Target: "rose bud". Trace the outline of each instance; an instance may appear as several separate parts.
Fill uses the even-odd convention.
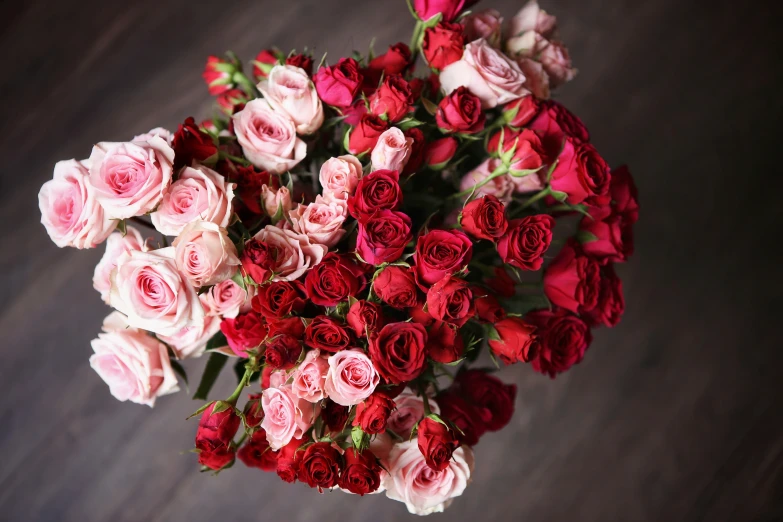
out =
[[[372,151],[371,156],[372,170],[388,170],[400,172],[404,169],[410,158],[414,139],[406,136],[401,130],[395,127],[391,127],[380,135],[376,144]]]
[[[602,268],[601,272],[600,289],[599,295],[596,306],[591,310],[584,314],[585,320],[592,326],[596,326],[603,325],[609,327],[617,326],[624,311],[625,305],[622,287],[622,282],[616,274],[613,265],[609,264]]]
[[[527,171],[540,169],[545,161],[545,153],[540,140],[534,132],[528,129],[517,131],[510,128],[503,128],[491,137],[487,146],[488,152],[499,155],[504,163],[509,167],[512,176],[518,179],[536,175]]]
[[[438,14],[442,14],[442,19],[447,22],[453,21],[462,10],[476,1],[467,0],[434,0],[414,0],[413,5],[415,11],[418,17],[423,21],[427,21]]]
[[[250,277],[259,285],[261,285],[269,280],[273,275],[276,265],[275,247],[269,244],[253,239],[251,239],[245,243],[241,259],[241,266],[246,275]]]
[[[488,291],[473,285],[472,289],[474,297],[474,307],[476,311],[476,315],[481,322],[493,324],[506,318],[506,313],[500,304],[496,296]]]
[[[354,262],[352,258],[345,255],[340,255],[330,252],[323,257],[320,263],[314,266],[308,273],[305,280],[305,287],[308,296],[313,303],[320,306],[335,306],[341,301],[345,300],[350,296],[355,296],[363,290],[366,285],[366,278],[362,269]]]
[[[266,438],[266,433],[262,428],[254,432],[249,440],[241,447],[237,453],[238,458],[248,467],[258,468],[267,472],[273,472],[277,470],[277,464],[278,454],[270,449],[269,444]]]
[[[376,71],[382,71],[386,77],[393,75],[402,74],[411,64],[411,52],[409,48],[405,43],[400,42],[390,46],[387,52],[372,59],[369,64],[369,68]]]
[[[340,405],[331,400],[327,399],[324,404],[324,408],[321,415],[330,432],[341,432],[346,426],[349,415],[350,407]]]
[[[300,68],[306,72],[310,76],[312,75],[313,61],[312,56],[300,53],[292,55],[286,58],[285,64]]]
[[[304,451],[299,448],[305,443],[305,439],[300,439],[294,438],[278,451],[276,470],[279,477],[290,484],[296,482],[300,467],[301,459]]]
[[[206,63],[202,77],[208,86],[210,95],[217,96],[235,87],[235,83],[233,79],[235,73],[239,70],[238,65],[235,61],[229,61],[213,56],[209,56]]]
[[[387,122],[372,114],[364,114],[359,122],[350,132],[348,151],[352,154],[357,155],[365,153],[373,149],[376,145],[380,136],[390,126]]]
[[[285,334],[273,336],[267,343],[265,350],[265,356],[266,364],[274,369],[285,370],[289,370],[295,366],[301,355],[303,347],[301,343],[296,337]]]
[[[456,432],[456,436],[460,443],[469,446],[474,446],[478,443],[481,436],[486,432],[486,428],[485,424],[491,420],[491,415],[489,411],[477,407],[469,403],[457,393],[454,388],[450,388],[446,391],[438,395],[436,399],[437,403],[441,410],[440,416],[448,421],[457,428]]]
[[[356,414],[352,424],[354,426],[360,426],[364,432],[372,435],[381,433],[385,431],[388,418],[395,406],[394,401],[384,394],[375,392],[363,402],[359,403],[356,407]]]
[[[264,412],[261,403],[262,394],[250,394],[243,410],[245,421],[245,425],[249,428],[255,428],[261,423],[264,417]]]
[[[460,334],[457,326],[444,321],[434,320],[428,330],[428,338],[427,347],[430,358],[437,362],[445,364],[449,364],[459,360],[462,356],[464,351],[464,342]]]
[[[424,370],[427,364],[426,355],[427,334],[425,328],[419,324],[406,322],[399,322],[386,324],[376,336],[370,339],[369,352],[373,363],[382,377],[388,382],[394,384],[408,382],[419,376]]]
[[[268,76],[273,67],[281,63],[282,55],[278,49],[273,49],[269,50],[261,50],[252,62],[253,66],[253,74],[256,81],[260,81]]]
[[[344,326],[334,319],[324,315],[319,315],[310,322],[305,330],[304,341],[307,346],[327,352],[335,353],[342,350],[348,349],[353,343],[353,338]]]
[[[442,131],[466,134],[473,134],[484,129],[485,116],[482,111],[480,99],[469,91],[467,87],[461,86],[443,98],[439,104],[435,117],[438,126]]]
[[[401,310],[416,306],[418,302],[418,288],[410,270],[399,266],[390,265],[383,269],[373,282],[373,290],[383,302],[392,307]]]
[[[518,317],[509,317],[494,324],[493,327],[497,335],[497,339],[490,337],[488,344],[494,354],[505,364],[512,364],[516,362],[529,362],[535,354],[535,328]]]
[[[440,22],[435,26],[426,29],[421,44],[421,48],[423,56],[431,68],[440,70],[460,59],[463,55],[465,40],[462,30],[462,26],[457,23],[448,23]]]
[[[354,332],[357,337],[361,338],[368,337],[373,333],[379,330],[384,324],[384,319],[381,306],[376,303],[363,300],[358,300],[352,304],[346,316],[346,321],[348,325]]]
[[[536,0],[529,0],[514,16],[510,21],[508,29],[509,37],[515,37],[532,30],[545,38],[552,38],[557,28],[557,19],[540,8]]]
[[[429,417],[425,417],[419,424],[417,429],[418,445],[420,451],[425,458],[427,464],[432,470],[440,472],[447,468],[453,452],[460,446],[454,432],[444,422],[440,422]]]
[[[299,466],[299,471],[298,476],[299,480],[307,484],[311,487],[326,488],[334,487],[339,480],[341,455],[328,442],[317,442],[307,447],[303,454]]]
[[[533,97],[543,100],[549,99],[551,94],[550,89],[550,80],[549,76],[541,63],[525,57],[518,57],[516,60],[526,79],[524,85],[526,89],[530,91]]]
[[[408,242],[412,241],[411,220],[407,215],[401,212],[382,210],[373,214],[363,222],[359,223],[356,244],[356,252],[365,263],[376,265],[395,261],[401,257]]]
[[[247,351],[258,347],[267,337],[268,333],[268,329],[260,315],[255,312],[252,311],[240,314],[235,318],[224,318],[220,325],[220,329],[227,339],[228,345],[235,354],[240,357],[248,357]]]
[[[526,318],[537,327],[537,349],[536,354],[531,363],[534,370],[553,378],[558,374],[566,371],[572,366],[581,361],[592,340],[592,335],[589,327],[580,317],[562,309],[556,309],[555,311],[541,310],[527,314]]]
[[[217,98],[217,104],[224,113],[229,116],[233,114],[237,108],[243,106],[247,101],[247,95],[240,89],[235,88],[221,93]]]
[[[478,370],[468,370],[459,373],[455,381],[464,397],[474,405],[490,413],[491,417],[485,424],[488,431],[498,431],[507,425],[514,413],[514,404],[517,388],[514,384],[506,385],[499,379],[484,371]]]
[[[434,318],[460,326],[464,325],[474,314],[472,293],[467,282],[461,279],[447,276],[430,287],[427,293],[427,303],[428,311]]]
[[[202,452],[212,452],[220,450],[228,450],[230,447],[241,423],[241,419],[235,412],[233,406],[219,401],[213,403],[206,408],[202,414],[197,431],[195,441],[196,448]],[[219,403],[221,406],[227,406],[226,409],[213,413],[215,408]]]
[[[543,263],[543,256],[550,246],[552,239],[552,230],[556,221],[550,216],[543,214],[517,219],[511,221],[506,232],[497,242],[497,250],[503,262],[524,270],[530,270],[534,271],[540,269]]]
[[[206,221],[194,221],[185,227],[172,244],[175,249],[175,262],[181,274],[185,276],[190,284],[197,288],[214,285],[230,278],[237,270],[240,263],[235,245],[228,237],[227,230],[214,223]]]
[[[549,300],[556,305],[576,313],[588,312],[596,306],[600,290],[600,265],[594,260],[585,255],[574,244],[567,244],[558,254],[552,263],[547,268],[543,276],[544,292]]]
[[[236,449],[232,448],[230,449],[221,449],[213,451],[200,451],[198,459],[199,464],[215,471],[219,471],[235,461]]]
[[[226,179],[236,184],[235,193],[237,197],[233,201],[234,211],[237,212],[242,220],[253,220],[258,219],[257,216],[263,213],[260,197],[263,185],[274,184],[274,181],[270,179],[269,173],[265,171],[259,171],[253,166],[238,166],[224,160],[218,163],[218,168],[222,167],[221,172]]]
[[[413,101],[412,92],[408,83],[401,75],[392,75],[384,78],[383,83],[372,96],[369,101],[370,105],[370,111],[374,114],[380,117],[385,115],[387,120],[393,123],[399,121],[410,111]]]
[[[539,56],[540,62],[549,79],[552,89],[560,86],[572,80],[576,75],[577,71],[572,65],[568,50],[562,43],[555,41],[551,41],[544,47]]]
[[[428,142],[425,149],[425,161],[428,166],[435,170],[441,170],[446,167],[449,162],[453,157],[457,150],[459,143],[455,137],[448,136],[431,142]]]
[[[525,96],[506,104],[503,108],[503,117],[506,123],[513,127],[521,127],[529,123],[538,112],[539,108],[537,100],[534,96]]]
[[[505,211],[505,207],[495,196],[487,195],[480,198],[474,199],[464,207],[460,215],[460,224],[465,231],[477,238],[492,240],[493,241],[504,235],[508,227],[508,222]]]
[[[423,133],[421,129],[415,127],[405,131],[404,134],[405,137],[412,140],[410,148],[409,156],[404,168],[401,173],[404,176],[409,176],[417,172],[421,167],[424,162],[425,157],[426,141]]]
[[[408,308],[407,312],[413,322],[420,324],[426,328],[429,327],[435,323],[436,319],[426,311],[423,309],[426,304],[426,299],[422,299],[413,307]]]
[[[498,11],[491,9],[470,13],[461,22],[464,27],[464,33],[467,41],[471,42],[480,39],[485,39],[492,47],[499,48],[501,43],[503,19]]]
[[[324,66],[319,69],[314,77],[314,81],[318,95],[323,102],[334,107],[346,107],[350,105],[358,92],[362,82],[362,77],[357,62],[352,58],[343,58],[336,65],[328,67]]]
[[[348,199],[348,209],[351,215],[361,222],[381,210],[396,210],[401,205],[403,193],[399,183],[399,172],[392,170],[377,170],[361,178],[357,185],[354,195]]]
[[[376,457],[370,449],[366,449],[360,452],[353,448],[348,448],[344,454],[345,464],[341,473],[339,481],[340,488],[353,493],[361,495],[368,494],[378,490],[380,483],[380,474],[382,469],[378,463]]]
[[[472,243],[466,234],[457,230],[433,230],[418,237],[414,256],[416,277],[419,284],[427,286],[432,285],[446,276],[454,274],[464,269],[470,261],[472,256]]]
[[[257,294],[252,299],[252,309],[262,315],[269,321],[293,314],[301,313],[306,304],[306,299],[304,287],[300,281],[276,281],[269,284],[256,287]]]

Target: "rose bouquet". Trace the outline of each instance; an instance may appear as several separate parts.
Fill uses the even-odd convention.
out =
[[[621,283],[613,268],[633,252],[632,227],[638,216],[637,192],[627,168],[611,169],[590,142],[588,131],[577,117],[550,97],[550,91],[575,77],[567,49],[558,38],[557,21],[532,0],[507,22],[493,9],[469,13],[467,0],[416,0],[408,4],[416,22],[410,46],[398,42],[381,55],[357,53],[330,65],[305,53],[262,50],[247,74],[235,55],[208,58],[203,76],[222,114],[199,124],[190,117],[173,133],[159,127],[122,143],[98,142],[88,159],[60,161],[38,195],[43,224],[58,247],[93,248],[106,241],[106,252],[95,269],[93,284],[112,311],[92,345],[91,365],[117,399],[152,406],[159,397],[179,390],[178,382],[187,378],[180,360],[209,356],[193,398],[203,401],[194,449],[203,470],[227,470],[236,460],[320,490],[336,488],[361,495],[383,491],[418,515],[442,510],[468,486],[474,466],[473,448],[486,433],[502,429],[512,417],[516,389],[492,375],[493,368],[470,368],[485,350],[496,364],[530,363],[534,371],[553,378],[581,361],[590,344],[592,327],[617,325],[624,307]],[[240,382],[231,396],[207,401],[213,383],[230,360]],[[132,225],[146,226],[158,234],[150,238]]]

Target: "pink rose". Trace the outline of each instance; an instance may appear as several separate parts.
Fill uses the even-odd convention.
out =
[[[484,39],[491,47],[499,48],[501,43],[503,18],[497,10],[491,9],[481,11],[473,13],[463,18],[462,22],[466,41],[470,42],[479,39]]]
[[[362,176],[362,167],[361,163],[355,156],[349,155],[344,155],[337,157],[331,158],[324,163],[320,169],[319,178],[320,183],[323,189],[323,197],[327,200],[347,200],[354,192],[359,180]]]
[[[210,338],[220,331],[220,318],[213,315],[206,315],[203,322],[199,325],[195,325],[183,327],[180,331],[173,335],[168,336],[162,335],[158,335],[159,339],[169,345],[173,350],[178,359],[196,358],[202,355]]]
[[[155,209],[162,199],[172,179],[172,167],[174,159],[174,151],[164,140],[156,135],[145,141],[121,143],[102,142],[94,146],[90,158],[90,183],[95,187],[97,198],[109,218],[116,219],[123,219],[144,214]]]
[[[271,70],[268,76],[258,84],[258,88],[273,109],[286,115],[295,123],[297,133],[303,135],[311,134],[320,127],[324,119],[322,104],[308,75],[303,69],[290,65],[276,65]]]
[[[555,88],[572,80],[576,75],[577,71],[572,65],[568,50],[561,42],[553,41],[544,47],[540,54],[539,59],[548,76],[551,87]]]
[[[173,140],[174,135],[168,130],[162,127],[157,127],[152,129],[146,133],[139,135],[135,136],[131,141],[147,141],[155,136],[159,137],[164,140],[167,144],[171,145]]]
[[[296,136],[296,130],[293,121],[284,113],[274,111],[268,101],[263,99],[255,99],[248,102],[243,109],[232,116],[236,136],[246,158],[256,166],[272,173],[278,174],[289,170],[299,163],[306,155],[306,144]]]
[[[275,272],[274,280],[295,280],[302,276],[307,270],[321,262],[328,249],[325,245],[311,243],[306,235],[298,233],[292,230],[286,230],[270,225],[268,225],[254,236],[255,239],[272,247],[275,252],[275,258],[274,262]]]
[[[425,415],[423,398],[419,396],[409,388],[405,388],[394,400],[396,407],[387,420],[387,428],[406,440],[410,438],[410,433],[413,428]],[[440,414],[440,410],[436,402],[431,397],[428,401],[432,413]]]
[[[210,222],[202,221],[195,221],[186,227],[171,245],[175,248],[175,259],[178,269],[194,287],[199,288],[216,284],[231,277],[236,271],[240,263],[236,248],[229,238],[226,229]]]
[[[240,311],[246,311],[250,309],[250,303],[255,291],[255,286],[248,285],[249,292],[243,289],[235,282],[231,279],[227,279],[212,286],[209,291],[201,295],[205,311],[208,315],[219,316],[226,318],[236,318]]]
[[[504,174],[495,178],[475,191],[474,197],[480,197],[483,195],[491,195],[496,197],[505,204],[511,201],[511,197],[515,187],[512,177]],[[482,163],[463,177],[460,183],[460,192],[472,189],[472,187],[481,182],[491,175],[494,170],[502,165],[501,159],[496,158],[489,158]]]
[[[348,349],[336,353],[330,356],[328,360],[329,369],[326,377],[325,390],[330,399],[336,403],[345,406],[352,406],[361,402],[371,395],[380,381],[380,377],[369,357],[359,349]]]
[[[157,397],[178,391],[177,379],[172,369],[166,347],[162,342],[145,332],[128,326],[123,316],[116,311],[104,319],[103,332],[90,343],[95,353],[90,357],[90,365],[103,380],[109,385],[111,394],[118,400],[153,406]]]
[[[292,210],[293,204],[290,192],[286,187],[281,187],[276,190],[271,188],[267,185],[261,186],[261,197],[264,211],[271,217],[283,216]]]
[[[324,388],[329,365],[327,359],[320,356],[320,352],[317,348],[307,352],[304,359],[293,373],[291,386],[293,393],[297,398],[305,400],[312,403],[316,403],[325,398],[326,394]]]
[[[392,127],[382,133],[373,149],[371,154],[372,170],[394,170],[401,172],[407,163],[410,156],[411,147],[413,143],[413,138],[406,137],[400,129]]]
[[[156,211],[151,214],[151,220],[156,229],[164,235],[173,236],[179,235],[186,225],[194,221],[208,221],[225,228],[229,223],[232,211],[232,204],[234,184],[227,182],[223,176],[213,170],[198,164],[192,167],[185,167],[177,174],[177,180],[172,184],[164,195],[160,205]]]
[[[298,233],[308,236],[311,242],[331,248],[335,246],[345,234],[343,226],[348,213],[347,202],[339,200],[328,201],[318,194],[315,201],[309,204],[299,204],[296,209],[289,212],[288,216],[291,228]]]
[[[106,250],[103,256],[95,268],[93,278],[93,286],[101,294],[101,298],[108,304],[111,287],[111,274],[117,265],[117,259],[124,253],[132,251],[148,251],[147,244],[137,229],[127,225],[125,236],[118,232],[111,234],[106,241]]]
[[[466,87],[481,100],[482,108],[487,109],[510,102],[527,94],[525,87],[525,77],[517,64],[492,47],[485,41],[480,39],[466,45],[462,58],[444,68],[439,77],[443,91],[448,94],[462,86]]]
[[[525,6],[510,20],[506,38],[512,38],[520,36],[524,33],[530,31],[536,32],[546,38],[552,37],[557,28],[556,24],[557,22],[556,17],[550,15],[540,8],[536,0],[529,0]]]
[[[455,450],[446,468],[441,471],[435,471],[428,466],[418,446],[418,437],[398,444],[393,447],[389,455],[389,475],[384,484],[388,498],[404,502],[410,513],[424,515],[442,511],[452,502],[453,498],[460,496],[470,482],[474,464],[473,452],[469,446],[461,446]]]
[[[266,388],[262,394],[262,407],[265,415],[260,427],[265,430],[269,444],[272,450],[278,450],[287,444],[294,438],[302,438],[306,430],[310,428],[320,412],[320,407],[295,396],[290,385],[282,385],[276,388]]]
[[[196,291],[180,273],[174,260],[175,250],[173,246],[148,252],[132,251],[122,254],[117,261],[117,268],[112,274],[112,284],[109,302],[111,306],[127,316],[127,321],[130,326],[165,335],[175,335],[184,327],[203,324],[204,312]]]
[[[521,57],[516,61],[526,78],[525,84],[525,88],[529,90],[536,98],[543,99],[550,99],[550,82],[549,77],[542,64],[529,58]]]
[[[96,192],[89,181],[89,173],[86,163],[73,160],[59,161],[55,166],[53,179],[44,183],[39,192],[39,206],[41,213],[41,221],[53,242],[59,247],[71,246],[79,249],[93,248],[106,239],[117,226],[117,221],[109,220],[96,197]]]

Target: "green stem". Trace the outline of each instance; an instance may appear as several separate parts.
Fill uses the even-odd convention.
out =
[[[508,168],[504,165],[499,165],[488,177],[476,184],[472,187],[461,192],[454,194],[449,197],[454,199],[459,198],[470,195],[496,178],[500,176],[508,173]]]
[[[245,386],[247,386],[253,372],[252,367],[246,367],[245,372],[237,387],[229,398],[224,401],[234,406],[235,406]]]
[[[530,198],[522,205],[521,210],[525,210],[533,204],[547,196],[551,194],[551,187],[547,187],[534,195]]]
[[[232,78],[239,86],[251,99],[259,97],[260,93],[253,82],[241,71],[236,71]]]

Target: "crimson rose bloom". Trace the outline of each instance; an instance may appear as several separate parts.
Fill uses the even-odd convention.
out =
[[[491,339],[487,342],[493,353],[499,357],[504,364],[512,364],[516,362],[529,362],[535,355],[535,328],[520,318],[516,317],[509,317],[493,325],[497,332],[499,339]]]
[[[500,296],[505,298],[509,298],[515,296],[515,282],[508,273],[504,267],[500,266],[498,267],[494,267],[494,277],[491,277],[486,280],[486,284],[495,292]]]
[[[474,307],[476,311],[476,315],[481,322],[493,324],[506,318],[506,313],[500,304],[496,296],[490,292],[480,287],[474,286],[472,288],[474,299]]]
[[[368,448],[360,453],[354,448],[348,448],[344,454],[345,464],[339,479],[339,487],[356,494],[362,495],[374,492],[380,487],[380,476],[381,468],[374,454]]]
[[[319,315],[310,322],[305,331],[304,341],[309,347],[333,353],[349,348],[352,344],[352,337],[342,324],[327,316],[323,315]]]
[[[423,310],[427,301],[418,303],[415,307],[408,308],[407,312],[413,322],[420,324],[426,328],[434,324],[436,320],[426,311]]]
[[[243,271],[257,283],[262,284],[270,279],[276,266],[277,247],[268,244],[253,238],[246,242],[240,261]]]
[[[384,78],[383,83],[371,97],[369,101],[370,105],[370,111],[374,114],[378,116],[386,115],[388,121],[393,123],[399,121],[410,111],[413,101],[411,89],[407,81],[401,75],[392,75]]]
[[[586,201],[594,206],[609,203],[607,195],[609,189],[611,176],[608,165],[590,143],[575,144],[570,137],[565,142],[557,164],[552,172],[550,184],[552,190],[566,194],[565,200],[570,204],[574,205]]]
[[[262,394],[249,394],[248,400],[243,409],[243,414],[244,412],[246,426],[252,428],[258,426],[262,421],[264,417],[264,412],[262,408],[261,400]]]
[[[302,345],[298,338],[287,334],[273,336],[267,343],[265,353],[266,364],[273,369],[284,370],[288,370],[296,366],[298,360],[302,353]]]
[[[421,44],[421,50],[427,62],[431,68],[441,70],[452,63],[459,60],[462,56],[464,51],[465,40],[462,26],[457,23],[439,22],[436,26],[426,29]]]
[[[405,43],[399,42],[390,46],[387,52],[376,57],[371,60],[368,66],[370,69],[383,72],[385,76],[395,75],[403,73],[411,64],[411,52],[409,47]]]
[[[198,461],[201,465],[216,471],[220,470],[232,463],[234,460],[236,455],[236,451],[233,447],[229,449],[221,449],[213,451],[199,451]]]
[[[372,114],[363,114],[357,125],[351,130],[349,140],[349,145],[348,149],[351,154],[358,155],[369,151],[373,149],[377,143],[379,136],[389,127],[389,123]]]
[[[364,272],[349,256],[332,253],[327,253],[319,264],[312,268],[306,277],[305,284],[307,295],[314,304],[321,306],[335,306],[349,296],[355,296],[365,288],[366,281]]]
[[[541,103],[538,115],[530,124],[529,128],[537,132],[550,156],[555,157],[562,146],[565,138],[570,138],[576,144],[589,142],[589,133],[580,119],[558,102],[552,100],[548,100]]]
[[[352,304],[346,316],[346,321],[349,327],[353,330],[357,337],[361,338],[373,333],[380,329],[384,323],[384,319],[381,306],[376,303],[363,300],[358,300]]]
[[[201,416],[195,439],[196,448],[202,451],[212,451],[229,448],[238,429],[241,423],[240,417],[235,414],[233,407],[229,407],[226,409],[213,414],[214,409],[217,402],[214,402],[204,410]]]
[[[379,265],[383,263],[396,261],[403,253],[405,245],[412,240],[411,225],[411,220],[405,213],[387,210],[382,210],[372,215],[358,225],[358,234],[356,244],[356,252],[365,262],[374,265]]]
[[[415,253],[413,257],[415,261],[415,271],[418,284],[429,286],[449,275],[459,272],[469,264],[472,254],[472,242],[465,233],[457,230],[433,230],[418,237]]]
[[[293,337],[299,339],[304,335],[305,330],[305,326],[301,318],[293,316],[295,317],[291,317],[278,319],[268,324],[269,331],[268,336],[271,337],[278,335],[288,335]]]
[[[341,432],[346,425],[349,415],[350,407],[340,405],[327,398],[325,402],[321,415],[326,425],[331,432]]]
[[[175,152],[174,168],[175,172],[183,166],[190,166],[194,160],[202,162],[213,156],[217,155],[218,150],[211,136],[199,129],[193,117],[188,117],[183,124],[180,124],[173,138],[172,147]]]
[[[234,353],[240,357],[247,357],[247,350],[258,347],[266,338],[268,334],[268,329],[260,315],[255,312],[252,311],[240,314],[235,318],[224,318],[219,327],[226,338],[229,346]]]
[[[453,451],[459,447],[459,442],[456,437],[454,432],[446,425],[426,416],[418,425],[417,433],[419,450],[425,458],[426,464],[432,469],[436,471],[442,471],[447,468],[452,457]]]
[[[353,58],[343,58],[336,65],[329,67],[321,67],[317,72],[314,78],[315,87],[319,98],[328,105],[336,107],[347,107],[351,104],[361,85],[362,79],[358,64]]]
[[[356,414],[352,424],[354,426],[360,426],[365,433],[372,434],[377,434],[385,431],[388,417],[395,408],[395,402],[385,394],[376,392],[363,402],[359,403],[356,407]]]
[[[481,109],[481,102],[479,98],[470,92],[467,87],[461,86],[440,101],[435,117],[438,127],[445,132],[453,132],[467,134],[472,134],[480,131],[484,128],[485,116]]]
[[[416,306],[418,299],[418,289],[413,276],[409,269],[398,266],[386,266],[375,279],[373,283],[373,290],[380,297],[383,302],[396,309],[403,309]]]
[[[583,314],[586,321],[592,326],[604,325],[610,327],[616,326],[619,322],[624,311],[625,304],[623,295],[622,282],[615,272],[613,265],[609,264],[602,268],[601,273],[599,294],[596,306],[591,310]]]
[[[402,204],[402,190],[399,184],[399,175],[398,171],[381,169],[368,174],[360,179],[354,193],[348,200],[348,207],[350,214],[360,222],[364,221],[377,212],[383,210],[395,210]]]
[[[280,478],[289,483],[295,483],[299,472],[301,459],[304,451],[299,449],[306,441],[303,439],[298,439],[294,438],[289,443],[279,450],[277,460],[277,473]]]
[[[301,458],[298,476],[299,480],[306,483],[311,487],[325,488],[329,488],[333,487],[337,484],[340,472],[340,454],[328,442],[317,442],[307,447]]]
[[[271,50],[267,49],[259,52],[254,61],[253,66],[253,74],[256,80],[259,81],[264,78],[268,77],[268,73],[274,65],[280,64],[277,55],[281,53],[276,49]]]
[[[460,443],[469,446],[475,446],[486,430],[486,425],[491,419],[489,411],[477,407],[469,403],[462,397],[458,394],[454,388],[449,388],[448,390],[438,395],[436,401],[440,408],[441,412],[440,416],[448,420],[455,426],[459,428],[456,432],[456,436]]]
[[[464,350],[464,342],[459,332],[458,327],[444,321],[434,320],[428,330],[428,338],[427,347],[430,358],[437,362],[445,364],[453,363],[462,357]]]
[[[287,57],[285,63],[292,66],[298,67],[304,70],[308,75],[312,76],[313,60],[312,56],[307,55],[303,54],[297,54]]]
[[[586,256],[572,244],[567,244],[561,251],[555,259],[546,269],[543,280],[545,293],[548,299],[554,304],[576,313],[590,310],[596,306],[600,287],[600,266],[596,261]]]
[[[257,171],[254,166],[239,166],[227,161],[222,161],[218,163],[219,172],[231,181],[238,185],[234,192],[235,195],[234,204],[235,209],[242,219],[251,219],[251,216],[257,216],[263,214],[263,210],[260,203],[261,199],[261,193],[263,185],[267,185],[271,188],[277,188],[277,183],[271,179],[269,173],[265,171]]]
[[[431,142],[427,143],[424,153],[425,157],[425,161],[428,166],[436,170],[444,168],[453,157],[457,150],[459,144],[456,138],[452,136],[448,136]]]
[[[387,382],[396,384],[411,381],[420,375],[426,366],[426,355],[427,333],[423,325],[407,322],[386,324],[376,336],[370,339],[369,348],[369,353],[373,363],[379,373]]]
[[[514,153],[510,161],[510,167],[512,171],[519,171],[539,169],[544,163],[546,159],[545,153],[539,137],[532,131],[528,129],[524,129],[520,131],[505,127],[492,136],[487,145],[487,150],[493,154],[502,154],[513,149]],[[534,176],[538,173],[529,173],[528,176]]]
[[[503,261],[524,270],[530,270],[534,271],[540,269],[543,263],[543,256],[550,246],[552,239],[552,230],[555,224],[555,219],[548,215],[540,214],[517,219],[511,221],[505,234],[498,240],[497,249],[500,256]]]
[[[535,117],[539,110],[539,103],[533,95],[528,95],[508,103],[503,108],[503,115],[508,125],[515,127],[521,127],[525,125]]]
[[[527,319],[537,326],[538,336],[538,348],[536,356],[532,359],[531,364],[534,370],[540,373],[548,375],[553,378],[581,361],[592,340],[592,334],[586,323],[579,317],[563,309],[558,309],[554,311],[544,310],[533,312],[527,315]]]
[[[266,432],[262,429],[258,429],[253,433],[251,437],[240,449],[237,454],[238,458],[248,467],[252,467],[261,469],[267,472],[273,472],[277,470],[277,460],[278,454],[270,449],[269,444],[266,438]]]
[[[488,431],[498,431],[507,425],[514,413],[514,404],[517,388],[514,384],[506,385],[499,379],[484,371],[478,370],[467,370],[459,373],[455,381],[458,385],[460,391],[467,400],[479,408],[489,412],[491,416],[485,425]]]
[[[427,303],[428,311],[434,318],[460,326],[464,325],[474,314],[473,301],[473,295],[466,281],[452,277],[446,277],[433,285],[427,292]]]
[[[486,196],[474,199],[463,208],[460,218],[460,224],[465,231],[475,237],[482,239],[494,240],[504,234],[508,227],[508,222],[505,211],[505,207],[494,195],[486,195]]]
[[[266,285],[256,287],[258,292],[251,301],[253,310],[261,314],[269,321],[295,313],[300,313],[304,308],[306,304],[304,287],[300,281],[277,281]]]

